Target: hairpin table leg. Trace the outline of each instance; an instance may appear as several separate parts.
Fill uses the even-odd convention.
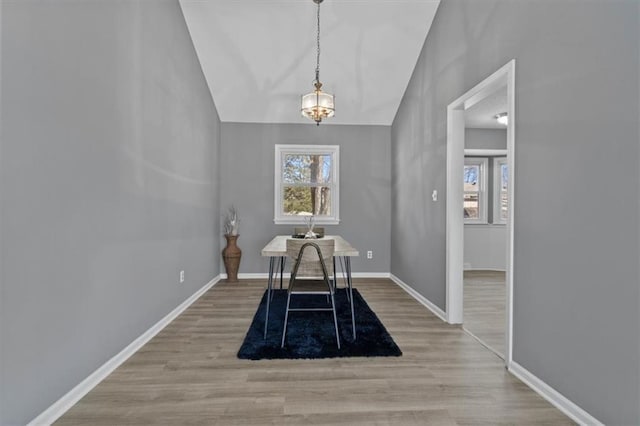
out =
[[[268,287],[267,291],[266,310],[264,330],[264,339],[266,339],[267,335],[269,315],[270,304],[272,295],[273,275],[274,265],[275,261],[275,257],[270,257],[269,268]]]
[[[354,341],[356,338],[356,332],[355,319],[353,299],[353,290],[352,281],[351,268],[350,257],[345,256],[344,261],[345,259],[345,264],[347,275],[348,293],[350,297],[350,302],[352,322],[352,327]]]

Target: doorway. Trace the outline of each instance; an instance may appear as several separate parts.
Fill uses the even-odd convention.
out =
[[[447,200],[446,205],[447,215],[446,238],[447,251],[446,266],[446,304],[447,322],[454,324],[464,324],[465,310],[464,304],[465,234],[465,205],[480,225],[486,221],[487,199],[483,207],[479,201],[481,194],[473,194],[469,187],[465,192],[465,154],[479,158],[504,157],[503,163],[508,171],[503,197],[509,202],[504,212],[504,236],[502,242],[505,248],[504,271],[504,342],[502,348],[493,348],[502,356],[508,368],[512,359],[512,329],[513,307],[512,301],[513,285],[513,236],[515,119],[515,59],[504,66],[450,104],[447,111]],[[506,99],[505,112],[508,119],[506,126],[506,149],[477,147],[465,149],[465,114],[485,101],[495,98],[497,93],[506,89]],[[500,214],[500,203],[495,203],[494,213]]]

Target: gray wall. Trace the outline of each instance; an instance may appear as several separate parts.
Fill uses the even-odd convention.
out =
[[[220,124],[177,1],[90,2],[81,0],[58,2],[2,2],[2,120],[0,155],[1,326],[0,425],[24,424],[44,410],[218,274],[219,243],[217,165]],[[186,283],[177,284],[180,269],[186,270]]]
[[[489,129],[469,128],[465,128],[465,149],[507,149],[507,140],[506,129]]]
[[[260,256],[261,248],[277,234],[291,234],[294,225],[274,225],[274,144],[323,144],[340,146],[340,215],[341,221],[339,225],[325,225],[325,233],[341,235],[361,252],[361,257],[352,259],[353,272],[388,272],[390,267],[389,241],[390,219],[390,126],[354,126],[322,124],[318,127],[313,124],[271,124],[223,123],[220,161],[221,179],[221,215],[232,204],[238,208],[241,222],[238,244],[243,252],[239,273],[268,273],[268,261]],[[366,260],[366,250],[373,250],[373,260]]]
[[[638,68],[639,12],[637,1],[554,1],[552,9],[547,0],[446,0],[441,3],[392,128],[392,180],[391,271],[443,309],[445,304],[445,196],[435,203],[428,200],[432,188],[445,195],[446,133],[446,109],[448,104],[512,59],[516,58],[515,249],[514,306],[514,360],[605,424],[640,424],[640,377],[638,235],[639,224],[638,197],[639,189]]]

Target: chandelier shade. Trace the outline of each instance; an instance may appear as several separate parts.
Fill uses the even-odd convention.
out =
[[[322,83],[318,83],[315,90],[313,92],[303,95],[301,105],[302,105],[301,112],[304,117],[314,120],[318,125],[322,120],[324,118],[329,118],[334,116],[335,109],[334,96],[324,92],[320,88]]]
[[[303,95],[301,99],[301,116],[314,120],[318,126],[323,119],[333,117],[335,112],[335,100],[332,94],[326,93],[321,90],[322,84],[319,79],[320,69],[319,63],[320,61],[320,4],[324,0],[313,0],[317,5],[317,44],[316,65],[314,85],[315,89],[313,92]]]

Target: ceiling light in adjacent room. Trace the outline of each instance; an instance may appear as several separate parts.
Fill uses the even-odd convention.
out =
[[[506,126],[507,124],[508,126],[508,114],[507,112],[503,112],[503,113],[496,114],[494,117],[497,121],[499,123]]]

